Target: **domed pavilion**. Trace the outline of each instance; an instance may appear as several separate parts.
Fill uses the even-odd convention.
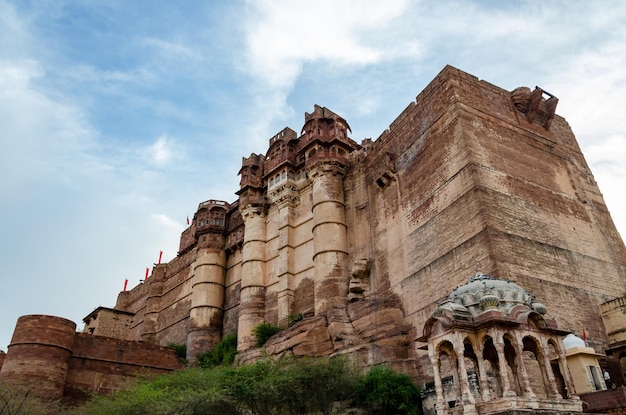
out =
[[[564,414],[582,412],[581,400],[573,394],[574,386],[568,370],[563,337],[569,333],[558,328],[555,321],[547,317],[547,309],[534,295],[513,282],[501,280],[478,272],[469,282],[456,288],[442,301],[424,326],[423,336],[417,340],[426,342],[433,370],[435,396],[430,398],[431,412],[438,415],[457,414],[495,414],[500,413],[535,412]],[[427,414],[429,398],[425,397],[424,408]]]

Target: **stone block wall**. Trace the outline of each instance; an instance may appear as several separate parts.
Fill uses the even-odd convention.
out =
[[[583,410],[587,413],[601,413],[613,415],[626,415],[626,389],[622,387],[620,388],[612,389],[596,392],[581,394],[580,397],[583,403]]]
[[[239,203],[208,201],[199,205],[225,206],[226,227],[200,234],[194,223],[182,234],[179,256],[170,262],[156,266],[147,280],[130,291],[120,293],[115,308],[134,314],[127,338],[160,344],[189,342],[190,325],[199,325],[207,332],[238,333],[243,309],[249,325],[262,321],[285,325],[285,310],[314,320],[301,324],[321,335],[320,321],[336,330],[324,348],[332,346],[332,353],[365,349],[368,363],[375,362],[372,345],[382,340],[361,328],[376,315],[392,316],[408,328],[389,349],[403,345],[381,359],[409,360],[421,345],[415,342],[440,298],[479,271],[504,279],[512,279],[535,293],[562,328],[588,332],[590,344],[600,353],[609,344],[597,306],[626,291],[626,249],[611,220],[599,190],[567,122],[558,115],[548,121],[535,122],[515,106],[508,91],[448,66],[421,92],[375,141],[365,139],[360,146],[343,143],[342,153],[332,152],[339,138],[316,137],[319,155],[310,150],[286,161],[292,175],[273,187],[266,184],[269,172],[248,172],[247,168],[279,167],[269,153],[244,158],[241,198],[258,210],[254,225],[263,229],[261,241],[254,240],[254,257],[246,257],[245,231]],[[221,293],[207,293],[207,298],[224,298],[223,304],[210,304],[216,312],[197,315],[221,315],[221,321],[190,322],[194,272],[205,237],[224,241],[224,284],[215,287]],[[340,175],[321,188],[330,195],[344,195],[316,217],[315,180],[307,174],[327,174],[313,166],[320,157]],[[342,211],[335,218],[325,217],[344,203],[346,248],[338,249],[337,269],[331,269],[325,247],[333,245],[336,235],[315,234],[316,226],[344,230]],[[253,262],[263,275],[252,275],[257,296],[247,295],[242,305],[242,269]],[[284,138],[280,135],[270,139],[270,150],[285,143],[289,151],[311,144],[312,136]],[[358,295],[347,291],[350,268],[363,259],[369,263],[367,273],[354,280]],[[347,279],[333,283],[332,307],[325,307],[323,269],[328,268],[327,280]],[[314,114],[306,114],[305,123],[329,113],[337,123],[347,123],[327,109],[316,106]],[[375,306],[381,297],[394,302],[394,312]],[[294,341],[284,338],[272,347],[279,353]],[[418,369],[425,378],[431,373],[427,361]],[[357,317],[351,310],[365,310]]]
[[[570,129],[564,119],[556,115],[549,128],[530,122],[512,105],[509,92],[447,66],[368,149],[363,168],[355,168],[351,183],[354,188],[347,221],[352,231],[360,233],[351,237],[355,250],[373,259],[373,279],[383,291],[388,285],[401,299],[409,321],[419,333],[435,302],[478,270],[506,279],[512,279],[534,292],[564,328],[588,332],[592,344],[600,353],[608,343],[598,308],[599,304],[625,291],[626,252],[622,241],[611,221],[598,188]]]
[[[89,392],[110,393],[124,388],[138,375],[156,375],[168,373],[176,369],[183,369],[184,366],[171,349],[143,342],[122,340],[99,336],[94,336],[84,333],[77,333],[74,341],[72,353],[68,363],[68,372],[65,385],[64,396],[75,402],[86,399]]]
[[[28,387],[38,396],[57,399],[62,398],[74,403],[82,402],[93,392],[109,393],[123,388],[138,375],[151,375],[167,373],[185,367],[171,349],[143,342],[125,340],[93,335],[86,333],[76,333],[74,322],[59,317],[43,315],[28,315],[19,317],[12,339],[0,370],[0,382],[18,384]]]

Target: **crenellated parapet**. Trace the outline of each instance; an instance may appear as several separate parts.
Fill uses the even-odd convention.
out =
[[[266,184],[264,178],[264,168],[265,156],[252,153],[248,158],[242,158],[242,166],[238,174],[240,175],[240,189],[236,193],[239,197],[239,202],[241,206],[253,205],[254,206],[262,206],[266,204],[265,196],[265,190]]]
[[[283,167],[289,167],[292,171],[296,169],[301,160],[298,159],[297,148],[298,142],[296,132],[287,127],[270,139],[269,148],[265,158],[264,171],[264,177],[267,178]]]
[[[312,165],[321,160],[333,160],[338,163],[345,165],[349,164],[349,154],[358,148],[358,144],[348,137],[348,131],[351,131],[350,127],[345,119],[326,108],[315,105],[313,113],[305,113],[305,123],[302,130],[302,135],[299,142],[299,152],[303,153],[305,158],[305,164],[307,168]]]
[[[263,180],[265,155],[252,153],[249,157],[242,157],[242,166],[238,174],[240,175],[240,188],[243,189],[247,187],[263,187]]]
[[[198,208],[191,221],[187,229],[182,232],[179,247],[179,256],[198,246],[203,247],[215,247],[222,248],[224,243],[224,236],[229,225],[228,221],[233,209],[229,203],[223,201],[213,200],[209,200],[199,204]]]

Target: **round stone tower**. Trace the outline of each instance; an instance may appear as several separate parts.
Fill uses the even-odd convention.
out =
[[[159,330],[158,319],[159,313],[161,309],[161,299],[163,288],[163,281],[165,277],[165,265],[158,265],[153,269],[152,276],[143,283],[148,285],[148,292],[146,302],[146,313],[145,313],[143,329],[141,335],[141,340],[152,343],[157,343],[157,334]]]
[[[3,365],[0,374],[0,382],[12,383],[26,386],[39,396],[49,398],[61,398],[64,392],[69,360],[71,356],[75,336],[76,324],[72,321],[59,317],[43,315],[27,315],[19,318]]]
[[[333,338],[348,341],[352,334],[352,327],[346,313],[348,289],[350,276],[348,262],[349,258],[345,214],[344,185],[343,180],[350,163],[349,153],[357,148],[357,144],[346,135],[350,128],[346,120],[326,108],[315,105],[313,114],[306,113],[301,142],[301,151],[305,156],[305,167],[312,184],[312,205],[314,252],[313,256],[314,268],[314,281],[315,315],[326,315],[329,325],[329,330]]]
[[[238,325],[238,350],[243,351],[255,346],[256,342],[252,332],[254,328],[265,321],[265,264],[266,214],[264,206],[248,206],[240,210],[245,223],[242,266],[240,305]]]
[[[214,349],[221,339],[224,307],[226,256],[224,249],[225,242],[224,235],[226,227],[226,216],[229,206],[227,202],[210,200],[200,204],[193,223],[196,228],[197,251],[196,258],[191,267],[192,277],[192,293],[187,340],[187,359],[194,360],[197,354],[209,350]]]
[[[245,351],[257,345],[252,332],[255,326],[265,322],[265,271],[266,213],[267,208],[266,189],[262,178],[264,173],[263,168],[265,156],[253,154],[248,158],[242,159],[240,189],[237,193],[240,198],[240,212],[245,223],[242,253],[240,303],[238,325],[238,351]]]

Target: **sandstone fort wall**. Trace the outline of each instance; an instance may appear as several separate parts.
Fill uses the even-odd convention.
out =
[[[182,369],[183,365],[171,349],[143,342],[124,340],[92,335],[87,333],[76,333],[76,323],[63,318],[44,315],[27,315],[19,318],[3,364],[0,368],[0,382],[23,385],[31,389],[39,396],[51,398],[64,398],[77,403],[87,398],[91,392],[110,392],[121,389],[139,374],[148,375],[166,373],[176,369]]]
[[[268,153],[243,157],[238,199],[232,203],[210,200],[201,203],[188,228],[181,235],[179,255],[168,263],[155,265],[149,278],[132,290],[120,293],[115,308],[133,315],[124,338],[162,345],[170,343],[186,344],[190,362],[198,353],[213,348],[225,334],[237,333],[242,362],[262,355],[251,333],[255,326],[267,321],[285,329],[266,344],[268,353],[322,356],[352,352],[365,366],[385,362],[426,379],[432,374],[419,338],[438,301],[478,271],[515,281],[533,293],[563,329],[589,333],[589,344],[601,353],[609,344],[598,306],[626,292],[626,249],[614,225],[595,181],[567,121],[554,113],[558,99],[539,88],[508,91],[448,66],[419,94],[376,140],[364,139],[360,145],[348,138],[349,122],[326,108],[315,106],[312,114],[307,113],[301,135],[286,127],[269,140]],[[98,385],[97,370],[91,368],[75,378],[79,385]],[[288,328],[288,324],[295,315],[303,320]],[[56,353],[65,353],[71,346],[56,347]]]
[[[350,150],[349,165],[340,181],[346,244],[346,265],[354,264],[361,258],[370,262],[363,282],[365,297],[379,295],[398,297],[404,320],[417,338],[440,298],[478,271],[513,280],[533,291],[563,327],[577,331],[586,328],[592,345],[600,352],[608,344],[597,305],[625,291],[626,252],[568,123],[558,115],[534,121],[516,107],[511,93],[449,66],[445,68],[375,141],[367,140]],[[313,181],[307,162],[319,159],[321,147],[309,152],[311,136],[297,138],[294,131],[286,129],[271,139],[268,155],[253,155],[242,163],[242,194],[261,208],[263,231],[250,236],[238,213],[244,207],[240,201],[228,206],[227,223],[222,235],[227,242],[221,319],[213,323],[217,343],[220,335],[240,331],[241,310],[258,320],[284,325],[286,314],[313,316],[321,299],[316,297],[315,227]],[[182,252],[174,261],[155,267],[154,276],[130,292],[121,294],[116,307],[136,313],[132,328],[133,338],[163,343],[187,341],[194,269],[190,265],[199,258],[203,209],[216,203],[203,202],[189,229],[181,237]],[[253,297],[241,298],[242,267],[252,259],[259,270],[257,283],[264,288]],[[293,158],[293,177],[279,186],[267,182],[280,181],[280,149],[286,147],[289,155],[301,154],[301,159]],[[249,258],[244,254],[246,240],[254,241],[254,256]],[[247,170],[251,166],[260,168],[262,179]],[[326,242],[334,246],[333,235],[326,235]],[[342,278],[349,279],[349,270],[344,269]],[[581,306],[572,311],[572,301]]]

